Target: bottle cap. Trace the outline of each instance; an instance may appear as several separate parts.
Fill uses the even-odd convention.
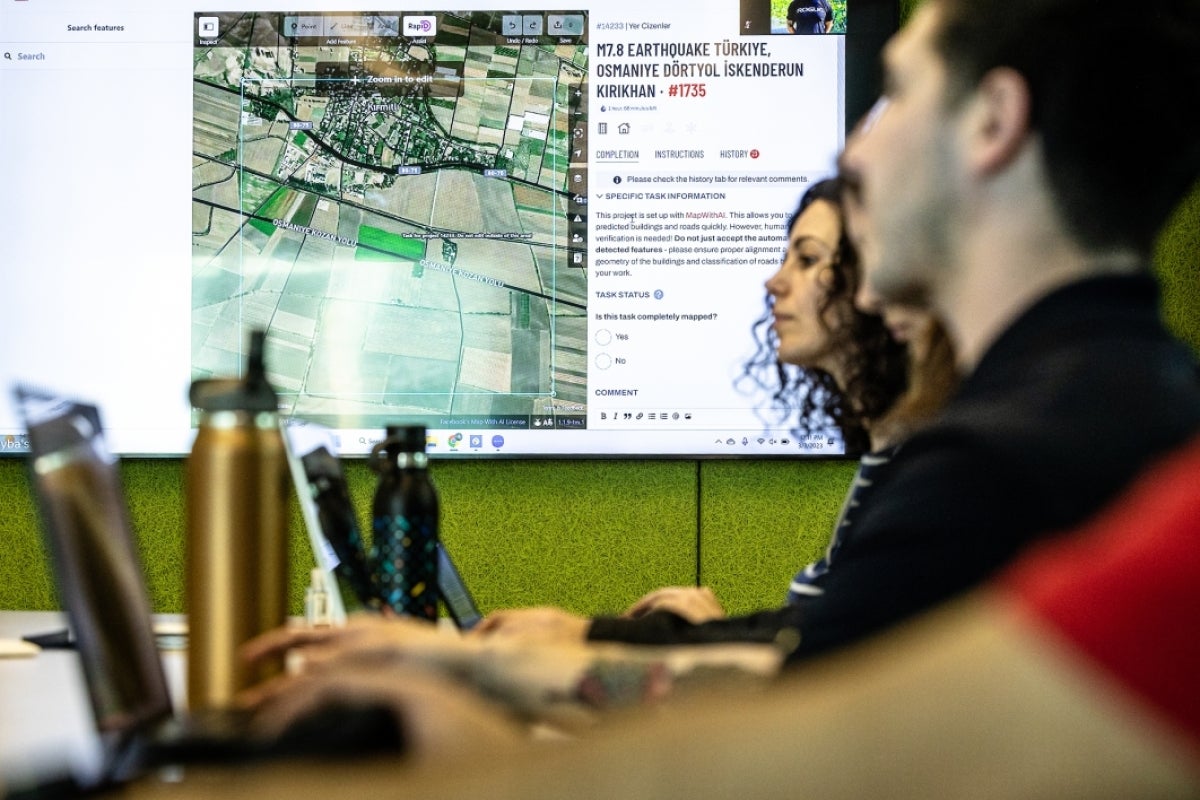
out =
[[[412,425],[387,425],[386,430],[386,440],[389,445],[394,445],[399,452],[424,452],[426,447],[426,426],[418,424]]]
[[[189,400],[193,406],[204,411],[231,411],[274,412],[278,411],[278,396],[267,380],[264,359],[265,333],[262,329],[251,331],[245,376],[241,379],[223,378],[210,378],[193,381],[189,393]]]
[[[373,446],[367,463],[374,471],[382,473],[389,470],[401,454],[420,454],[426,458],[426,429],[424,425],[416,424],[412,425],[387,425],[385,438]]]

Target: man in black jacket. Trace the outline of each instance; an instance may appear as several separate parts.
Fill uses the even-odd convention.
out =
[[[1200,82],[1200,10],[1194,1],[1155,0],[1132,21],[1089,0],[929,0],[885,50],[886,93],[849,140],[840,166],[861,200],[860,249],[868,283],[884,301],[927,305],[939,315],[953,339],[965,381],[943,413],[877,469],[843,522],[837,556],[810,596],[777,610],[695,624],[665,609],[637,619],[585,619],[549,608],[496,612],[480,628],[485,635],[663,644],[726,641],[787,641],[794,660],[860,639],[980,583],[1028,543],[1082,522],[1154,460],[1200,429],[1200,382],[1194,358],[1162,328],[1148,265],[1155,235],[1200,172],[1200,106],[1190,100]],[[1111,124],[1115,107],[1133,126]],[[1105,69],[1117,52],[1121,69]]]

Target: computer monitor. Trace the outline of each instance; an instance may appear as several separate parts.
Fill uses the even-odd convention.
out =
[[[808,185],[831,174],[846,132],[875,96],[877,49],[897,24],[896,0],[832,0],[826,33],[788,34],[788,3],[769,0],[585,0],[574,5],[463,3],[365,9],[337,1],[285,5],[273,0],[238,0],[217,6],[132,0],[24,0],[0,4],[1,179],[7,198],[0,225],[7,309],[0,317],[0,383],[22,380],[94,397],[106,408],[111,445],[120,454],[179,456],[190,450],[195,420],[186,398],[191,379],[239,373],[250,329],[265,328],[268,372],[288,415],[334,428],[345,455],[365,455],[396,421],[427,425],[433,457],[663,457],[839,455],[844,450],[835,429],[797,437],[795,423],[772,414],[770,395],[738,379],[753,350],[751,324],[764,312],[764,284],[785,249],[783,224]],[[0,404],[0,452],[25,452],[17,413]]]

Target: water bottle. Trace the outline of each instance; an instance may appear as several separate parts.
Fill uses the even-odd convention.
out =
[[[266,379],[263,354],[265,334],[261,331],[252,333],[246,369],[242,379],[205,379],[192,382],[189,398],[200,414],[197,433],[186,467],[187,532],[185,600],[189,623],[188,707],[195,712],[230,707],[239,691],[282,671],[282,658],[249,668],[238,655],[239,646],[259,634],[285,624],[287,609],[287,548],[289,475],[277,410],[277,395]]]
[[[439,505],[437,493],[428,471],[428,457],[425,450],[426,431],[424,426],[387,426],[385,439],[374,447],[371,454],[371,466],[380,474],[373,504],[373,527],[372,562],[381,601],[399,614],[436,621],[438,613],[438,553]]]

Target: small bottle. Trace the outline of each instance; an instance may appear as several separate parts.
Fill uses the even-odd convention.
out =
[[[309,587],[307,587],[305,597],[305,615],[308,626],[314,628],[323,628],[332,626],[331,602],[324,571],[317,566],[311,570]]]
[[[439,505],[437,493],[428,471],[428,457],[425,450],[426,430],[422,425],[386,427],[386,439],[372,448],[371,465],[380,475],[373,505],[373,531],[372,564],[382,602],[399,614],[436,621],[438,613],[438,553]]]

